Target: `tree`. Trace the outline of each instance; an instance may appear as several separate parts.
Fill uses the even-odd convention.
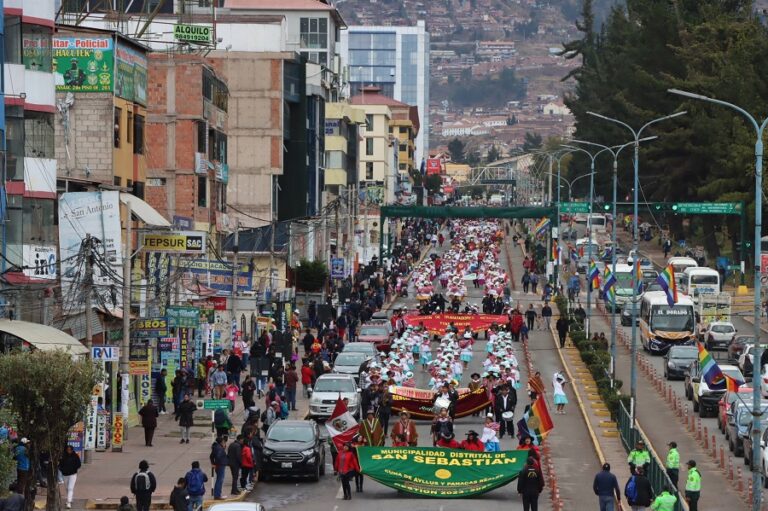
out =
[[[541,148],[543,141],[542,136],[534,132],[526,132],[525,135],[523,145],[522,147],[524,152],[529,152],[533,150]]]
[[[465,163],[465,153],[464,155],[465,145],[459,138],[455,138],[448,143],[448,149],[451,155],[451,160],[456,163]]]
[[[57,474],[59,462],[64,452],[69,430],[73,425],[82,420],[93,393],[94,386],[101,378],[101,374],[90,360],[74,360],[71,354],[61,351],[12,352],[0,357],[0,379],[4,392],[8,399],[7,404],[16,420],[19,436],[28,438],[32,471],[29,483],[24,490],[27,510],[34,509],[34,500],[30,494],[37,479],[35,462],[42,451],[49,453],[50,462],[44,475],[49,489],[57,489]],[[48,491],[45,508],[49,511],[58,511],[61,506],[59,491]]]
[[[486,160],[489,164],[498,160],[500,156],[500,152],[499,151],[495,145],[492,145],[487,154]]]
[[[481,158],[479,152],[475,151],[473,151],[468,154],[466,161],[466,163],[472,167],[475,167],[479,165],[481,161]]]
[[[303,258],[295,269],[296,275],[296,286],[300,291],[313,292],[321,290],[325,284],[329,276],[328,268],[323,261],[310,261]]]
[[[428,190],[430,194],[434,194],[440,191],[440,188],[442,184],[442,180],[440,174],[431,174],[426,176],[426,178],[424,181],[424,187]]]

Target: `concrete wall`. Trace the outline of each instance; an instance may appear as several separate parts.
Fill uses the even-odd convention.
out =
[[[60,111],[56,113],[55,132],[55,153],[58,164],[58,176],[92,180],[111,185],[113,183],[112,160],[113,138],[113,97],[111,93],[83,93],[75,95],[74,103],[69,109],[69,133],[68,144],[65,144],[65,131]],[[56,93],[57,104],[65,99],[66,93]]]

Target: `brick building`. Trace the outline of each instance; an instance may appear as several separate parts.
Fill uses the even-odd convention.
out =
[[[148,159],[146,197],[148,203],[178,227],[209,232],[215,240],[216,234],[227,228],[226,208],[228,175],[227,154],[227,117],[229,94],[226,82],[215,69],[211,60],[195,54],[171,54],[154,53],[150,55],[148,96],[147,143]]]

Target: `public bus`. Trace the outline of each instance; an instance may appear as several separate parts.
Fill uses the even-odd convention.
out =
[[[691,297],[696,304],[699,300],[699,295],[704,294],[718,294],[720,291],[720,275],[718,271],[711,268],[703,267],[690,267],[685,269],[682,280],[682,284],[679,290]]]
[[[663,354],[672,346],[692,343],[695,339],[695,323],[694,304],[690,297],[678,292],[678,302],[671,306],[667,303],[667,294],[663,291],[649,291],[644,294],[641,302],[639,323],[641,332],[641,339],[644,349],[652,354]]]
[[[626,306],[631,304],[633,292],[632,280],[633,276],[633,267],[627,264],[621,264],[617,263],[614,275],[616,279],[616,284],[615,288],[617,309],[622,309]],[[609,269],[612,266],[608,265]]]
[[[598,233],[602,233],[606,232],[607,219],[605,215],[592,213],[588,218],[588,224],[593,232]]]

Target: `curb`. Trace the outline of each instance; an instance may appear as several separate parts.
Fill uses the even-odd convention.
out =
[[[94,510],[110,510],[118,508],[120,502],[113,502],[110,500],[100,500],[88,499],[85,504],[85,509]],[[206,499],[203,503],[203,508],[207,508],[215,504],[238,502],[243,501],[252,491],[242,491],[239,495],[226,498],[222,500]],[[167,501],[171,496],[152,496],[159,502],[154,502],[149,508],[153,510],[169,510],[173,508]],[[44,502],[43,507],[38,509],[45,509]]]

